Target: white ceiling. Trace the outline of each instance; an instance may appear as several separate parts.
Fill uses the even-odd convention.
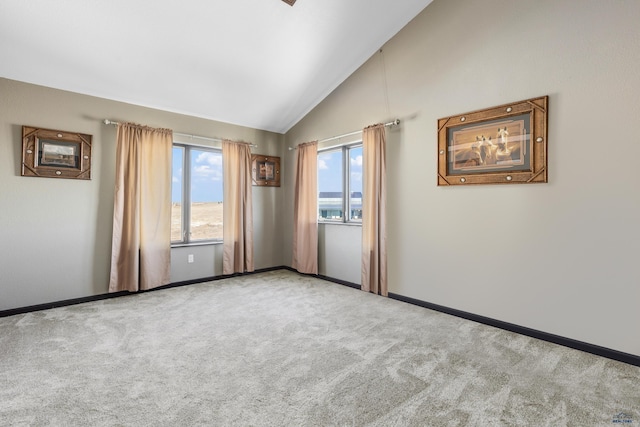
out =
[[[433,0],[298,0],[293,7],[279,0],[0,0],[0,76],[11,79],[254,128],[285,133]]]

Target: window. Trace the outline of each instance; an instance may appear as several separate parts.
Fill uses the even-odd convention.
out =
[[[318,199],[319,219],[326,221],[355,222],[361,222],[362,218],[362,145],[351,145],[334,149],[318,152]],[[344,197],[345,193],[349,197]]]
[[[221,150],[203,147],[198,147],[180,144],[173,144],[172,173],[172,205],[171,238],[172,243],[183,244],[201,242],[222,241],[223,235],[223,198],[222,175],[222,155]]]

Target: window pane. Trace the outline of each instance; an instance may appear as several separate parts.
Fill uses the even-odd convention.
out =
[[[190,148],[190,190],[191,201],[190,208],[190,240],[218,239],[223,240],[223,210],[222,163],[222,152]]]
[[[182,231],[183,225],[183,212],[182,208],[183,196],[183,176],[184,154],[184,148],[174,146],[172,152],[172,197],[171,220],[171,242],[179,242],[183,241]]]
[[[350,215],[350,220],[361,221],[362,219],[362,151],[362,147],[349,149],[350,164],[349,189],[350,197],[349,201]]]
[[[318,153],[318,189],[319,195],[318,200],[319,218],[326,219],[339,220],[343,218],[343,169],[342,150]]]

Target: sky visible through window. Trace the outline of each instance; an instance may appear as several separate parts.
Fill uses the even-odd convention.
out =
[[[203,202],[221,202],[223,198],[222,175],[222,153],[192,149],[190,151],[191,195],[191,201],[196,203]],[[181,203],[182,183],[183,176],[182,165],[183,152],[181,148],[174,147],[172,160],[173,164],[172,189],[172,202],[177,203]]]
[[[362,155],[362,147],[357,147],[349,150],[350,156],[350,189],[351,193],[358,192],[362,193],[362,164],[363,160]]]
[[[320,193],[331,192],[342,192],[342,150],[337,151],[323,152],[318,154],[318,190]]]
[[[191,149],[191,202],[219,202],[223,200],[222,179],[222,156],[220,152],[214,152]],[[342,150],[318,153],[318,192],[342,192]],[[350,155],[350,192],[362,192],[362,146],[348,151]],[[174,146],[173,151],[172,202],[177,203],[181,202],[183,172],[182,167],[183,150]]]
[[[342,175],[342,150],[333,151],[324,152],[318,153],[318,192],[343,192]],[[362,147],[349,149],[350,159],[350,192],[362,192]]]

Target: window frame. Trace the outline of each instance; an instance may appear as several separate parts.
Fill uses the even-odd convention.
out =
[[[342,219],[323,218],[320,214],[320,192],[318,188],[318,198],[317,196],[318,206],[317,212],[318,216],[318,223],[341,224],[362,225],[362,218],[356,219],[351,218],[351,167],[350,154],[351,150],[363,147],[363,141],[357,141],[352,143],[336,146],[318,149],[318,156],[323,153],[334,152],[338,151],[342,153],[342,175],[341,179],[342,185]]]
[[[181,211],[182,218],[181,229],[182,240],[171,240],[171,247],[179,247],[218,244],[223,243],[223,238],[203,239],[192,240],[190,235],[191,233],[191,180],[192,182],[191,169],[192,165],[191,158],[191,151],[194,150],[209,152],[218,153],[222,156],[222,149],[204,145],[189,144],[181,142],[174,141],[172,145],[172,153],[174,148],[181,148],[183,154],[182,163],[181,192],[182,190]]]

